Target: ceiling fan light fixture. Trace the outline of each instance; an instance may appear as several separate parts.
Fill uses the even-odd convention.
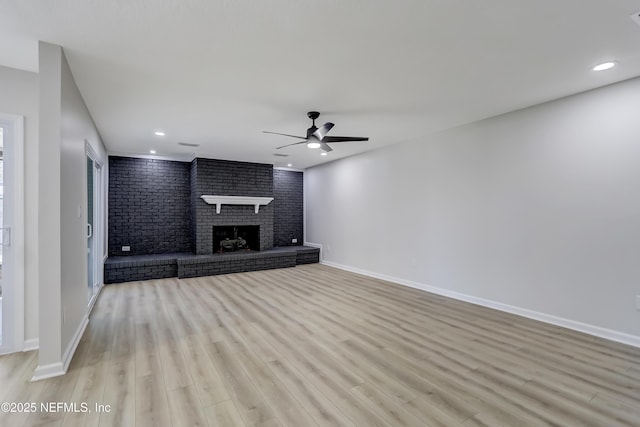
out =
[[[191,147],[198,147],[201,145],[196,143],[178,142],[177,144],[182,146]]]
[[[603,71],[608,70],[613,68],[618,64],[614,61],[608,61],[610,62],[605,62],[597,65],[592,68],[593,71]]]
[[[318,142],[314,141],[307,143],[307,147],[312,149],[316,149],[321,147],[321,144]]]

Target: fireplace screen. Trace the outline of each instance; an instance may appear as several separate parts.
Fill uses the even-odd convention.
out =
[[[229,252],[241,250],[246,251],[258,251],[260,247],[259,225],[246,225],[242,226],[213,226],[213,253]]]

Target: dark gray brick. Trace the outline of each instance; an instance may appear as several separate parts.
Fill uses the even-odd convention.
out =
[[[301,172],[273,169],[274,198],[274,246],[282,246],[299,245],[303,243],[303,173]],[[297,239],[297,243],[292,243],[292,239]]]
[[[271,165],[197,158],[190,163],[111,156],[109,160],[109,256],[116,261],[105,267],[105,282],[176,276],[177,262],[158,255],[189,251],[198,255],[211,255],[213,251],[213,227],[221,225],[260,225],[260,250],[264,251],[276,246],[291,246],[291,239],[303,240],[303,172],[274,170]],[[207,204],[199,197],[204,194],[257,196],[274,197],[274,201],[255,214],[252,206],[223,205],[221,214],[215,214],[215,206]],[[226,259],[234,269],[245,271],[249,269],[274,268],[275,261],[269,257],[254,259],[250,257],[242,260]],[[295,262],[317,262],[317,254],[301,253]],[[134,264],[113,256],[123,256],[138,259]],[[125,245],[131,246],[131,252],[122,253],[120,248]],[[152,259],[135,257],[148,254]],[[209,272],[214,267],[206,267]]]
[[[190,230],[191,230],[189,171],[189,163],[146,159],[109,156],[109,227],[108,250],[109,256],[122,255],[136,255],[179,252],[188,252],[192,251]],[[131,252],[121,252],[121,246],[131,246]]]
[[[197,158],[191,162],[191,178],[190,182],[191,190],[192,239],[195,253],[199,255],[213,254],[213,226],[250,225],[260,225],[260,250],[266,250],[273,247],[274,207],[273,202],[260,208],[259,213],[255,215],[253,206],[231,205],[223,205],[220,214],[216,214],[215,205],[209,205],[201,199],[201,195],[219,195],[273,197],[273,181],[274,177],[272,165]]]

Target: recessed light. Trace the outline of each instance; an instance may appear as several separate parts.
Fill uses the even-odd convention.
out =
[[[322,152],[321,154],[322,156],[326,156],[329,154],[326,152]]]
[[[156,154],[156,150],[150,150],[150,152],[149,150],[150,154]]]
[[[321,147],[321,144],[318,142],[309,142],[307,145],[307,147],[312,149],[316,149]]]
[[[165,136],[165,133],[162,131],[156,131],[153,133],[157,136]]]
[[[289,167],[292,167],[292,164],[290,163],[286,165]]]
[[[610,62],[605,62],[597,65],[592,68],[593,71],[603,71],[608,70],[613,68],[617,65],[615,61],[608,61]]]

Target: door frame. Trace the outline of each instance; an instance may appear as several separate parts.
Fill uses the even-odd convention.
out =
[[[25,259],[24,220],[24,116],[0,113],[0,125],[4,128],[3,137],[5,148],[8,140],[11,145],[9,152],[12,161],[7,169],[7,163],[4,164],[5,175],[9,173],[14,186],[10,192],[12,201],[11,206],[11,237],[12,267],[9,271],[10,284],[9,288],[3,285],[3,317],[12,319],[12,327],[6,335],[7,327],[3,321],[3,339],[0,348],[0,354],[22,351],[24,347],[25,336],[24,331],[24,317],[25,311],[24,288]],[[7,308],[10,313],[7,317],[4,314]],[[10,304],[5,304],[5,296]],[[5,158],[7,151],[4,147]]]
[[[90,158],[93,162],[96,168],[100,173],[94,175],[93,207],[94,219],[93,231],[94,241],[93,245],[94,247],[93,258],[96,268],[94,278],[94,286],[97,281],[97,288],[94,293],[88,304],[90,313],[104,284],[103,281],[103,265],[104,259],[103,250],[105,237],[103,223],[105,220],[103,211],[105,194],[104,188],[103,163],[98,155],[92,147],[88,140],[85,140],[85,159]],[[88,184],[85,172],[85,198],[86,196],[85,212],[88,204]],[[87,265],[86,273],[87,277],[86,283],[88,282],[89,270],[89,265]]]

